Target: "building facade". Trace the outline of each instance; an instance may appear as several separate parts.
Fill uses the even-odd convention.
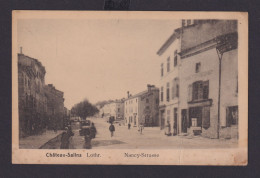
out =
[[[174,32],[159,50],[157,53],[160,57],[159,56],[160,62],[160,96],[159,117],[160,129],[165,129],[165,133],[172,135],[173,134],[177,134],[178,130],[178,119],[179,97],[180,90],[179,81],[179,68],[181,64],[180,58],[178,54],[181,48],[181,28],[174,30]]]
[[[64,116],[64,100],[63,96],[64,94],[63,92],[56,89],[52,84],[49,84],[45,86],[45,92],[47,99],[47,108],[48,124],[48,128],[53,129],[63,129],[65,125]]]
[[[103,111],[103,116],[109,117],[110,116],[114,116],[116,120],[123,120],[124,118],[124,100],[116,100],[110,103],[106,104],[105,104],[101,110],[102,113]]]
[[[177,134],[186,133],[192,134],[198,133],[205,137],[214,138],[238,138],[238,103],[237,99],[238,95],[238,66],[237,43],[237,21],[229,20],[183,20],[180,30],[180,44],[181,48],[179,54],[180,61],[178,70],[179,94],[179,99],[177,113]],[[167,50],[173,51],[168,46]],[[172,73],[172,78],[176,77]],[[169,46],[174,46],[173,43]]]
[[[45,81],[45,74],[46,72],[44,66],[36,59],[32,58],[20,53],[18,56],[18,93],[19,101],[18,105],[19,109],[19,136],[22,137],[29,135],[36,134],[42,131],[42,129],[46,127],[47,101],[44,91]]]
[[[159,118],[159,89],[151,85],[148,85],[148,89],[147,90],[132,96],[131,96],[128,91],[128,98],[125,100],[124,105],[124,110],[125,124],[129,124],[129,123],[133,126],[140,126],[138,125],[142,124],[145,126],[158,126]]]

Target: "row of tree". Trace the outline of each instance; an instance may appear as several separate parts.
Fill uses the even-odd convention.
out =
[[[93,116],[99,112],[98,108],[90,103],[86,98],[85,100],[81,101],[81,102],[74,105],[71,110],[71,114],[78,116],[85,120],[88,117]]]

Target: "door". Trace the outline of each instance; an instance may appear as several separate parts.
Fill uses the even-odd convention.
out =
[[[161,130],[164,129],[165,125],[165,110],[161,110],[160,117],[161,117],[161,121],[160,126],[161,126]]]
[[[174,120],[173,127],[174,135],[178,134],[177,133],[177,119],[178,121],[177,116],[178,118],[177,108],[174,108]]]
[[[182,128],[181,128],[183,133],[187,133],[187,109],[182,109],[181,113],[182,121]]]

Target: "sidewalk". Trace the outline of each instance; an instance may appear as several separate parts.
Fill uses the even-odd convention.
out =
[[[46,132],[40,135],[36,135],[30,136],[24,138],[20,138],[19,143],[20,150],[21,149],[38,149],[47,142],[51,139],[55,137],[63,132],[63,130],[58,130],[55,134],[53,130],[47,130]]]

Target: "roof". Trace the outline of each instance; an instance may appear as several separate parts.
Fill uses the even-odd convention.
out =
[[[34,61],[43,71],[43,73],[47,73],[46,72],[45,68],[40,61],[36,59],[25,55],[20,53],[18,53],[18,57],[21,56],[22,56]]]
[[[167,40],[157,52],[157,53],[160,57],[167,49],[176,39],[180,37],[181,28],[178,28],[174,30],[174,32]]]
[[[144,90],[146,91],[143,91],[134,95],[129,97],[130,98],[125,99],[126,102],[127,100],[135,98],[140,96],[146,93],[148,93],[148,90]],[[153,90],[151,91],[158,90],[160,89],[155,87],[150,89]]]

